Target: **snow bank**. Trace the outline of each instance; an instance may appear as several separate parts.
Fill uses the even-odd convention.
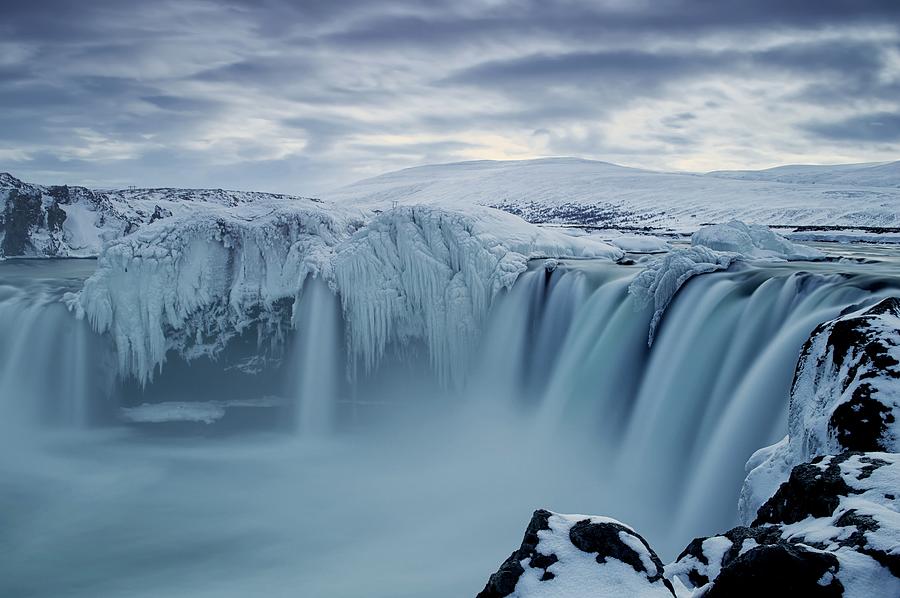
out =
[[[491,305],[500,292],[511,287],[521,273],[526,270],[528,259],[548,257],[573,257],[619,259],[623,252],[605,243],[531,225],[516,217],[493,209],[470,208],[464,213],[426,206],[400,207],[380,214],[340,247],[335,257],[334,272],[348,326],[351,358],[359,360],[367,371],[374,367],[390,344],[420,340],[424,342],[437,375],[443,382],[460,383],[467,368],[469,356],[479,336]]]
[[[289,308],[308,276],[330,276],[332,249],[360,223],[348,213],[334,209],[328,212],[318,204],[300,201],[272,201],[236,208],[200,207],[190,216],[163,219],[107,246],[100,257],[96,271],[78,296],[69,299],[80,315],[86,315],[95,330],[112,334],[118,352],[120,373],[148,381],[173,348],[188,358],[219,353],[230,339],[254,326],[274,328],[276,333],[290,316]]]
[[[737,253],[747,258],[753,258],[795,260],[810,260],[823,259],[826,255],[819,250],[794,243],[777,234],[767,227],[760,225],[748,225],[738,220],[733,220],[725,224],[703,226],[691,236],[692,246],[701,246],[718,251]]]

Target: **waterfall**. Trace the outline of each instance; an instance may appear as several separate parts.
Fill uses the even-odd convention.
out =
[[[317,278],[306,282],[295,311],[295,355],[292,360],[294,384],[293,393],[297,414],[297,428],[302,435],[325,435],[333,428],[343,366],[342,355],[343,341],[339,300],[326,284]]]
[[[664,315],[652,348],[646,342],[651,313],[628,294],[628,284],[642,268],[593,260],[534,261],[513,286],[494,301],[476,351],[448,358],[470,365],[466,384],[454,390],[441,390],[425,349],[413,343],[389,345],[377,372],[354,378],[348,375],[346,324],[340,298],[319,278],[309,278],[293,307],[293,332],[280,367],[235,368],[222,359],[172,360],[146,389],[133,382],[114,385],[115,361],[108,338],[94,334],[59,301],[65,291],[76,290],[93,267],[91,263],[0,263],[0,423],[6,440],[47,423],[84,427],[100,411],[167,401],[171,411],[206,402],[207,414],[191,423],[197,431],[229,409],[261,410],[277,403],[257,399],[281,392],[294,408],[274,413],[272,420],[293,412],[293,429],[301,438],[330,435],[363,405],[366,415],[353,421],[374,429],[401,413],[415,427],[407,406],[426,403],[448,411],[484,407],[477,419],[516,413],[516,430],[502,437],[549,452],[550,459],[570,460],[574,449],[597,466],[581,474],[603,482],[587,504],[571,505],[583,512],[605,512],[640,528],[660,551],[671,555],[690,537],[726,528],[736,521],[736,503],[746,459],[755,450],[784,436],[791,378],[800,347],[814,327],[852,305],[896,293],[900,283],[896,265],[886,262],[747,264],[693,278],[680,290]],[[535,501],[545,500],[538,473],[524,469],[520,475],[535,477]],[[242,349],[254,351],[254,332],[247,330]],[[231,419],[243,423],[247,410]]]

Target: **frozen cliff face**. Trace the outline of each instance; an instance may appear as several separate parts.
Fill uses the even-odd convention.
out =
[[[561,598],[600,597],[671,598],[675,595],[669,581],[663,577],[663,567],[661,561],[643,538],[632,529],[611,518],[556,514],[543,510],[534,513],[520,548],[513,553],[490,578],[484,589],[478,594],[478,598],[502,598],[508,596],[516,598]]]
[[[337,250],[334,262],[334,276],[341,298],[349,334],[351,357],[360,361],[367,370],[375,365],[389,345],[417,340],[424,341],[436,374],[444,382],[461,383],[471,352],[480,335],[491,305],[500,292],[510,288],[527,266],[528,259],[547,257],[582,257],[617,259],[624,255],[618,248],[587,238],[579,238],[530,225],[518,218],[493,209],[471,207],[464,213],[426,206],[400,207],[378,215]]]
[[[493,300],[525,271],[529,259],[541,257],[584,257],[618,259],[622,251],[605,243],[541,229],[503,212],[482,207],[462,213],[424,206],[403,207],[376,215],[367,223],[357,211],[304,200],[273,200],[232,207],[207,206],[188,216],[165,218],[108,245],[100,257],[97,270],[71,304],[88,316],[96,331],[111,333],[117,344],[121,373],[147,381],[171,349],[189,358],[219,353],[231,339],[257,325],[279,332],[308,276],[321,277],[340,295],[351,356],[369,368],[375,365],[389,345],[421,341],[427,349],[436,373],[444,383],[459,382]],[[277,339],[279,334],[261,335]]]
[[[900,452],[900,437],[897,426],[900,415],[900,299],[888,298],[870,307],[852,312],[818,326],[802,349],[791,393],[788,436],[778,444],[760,450],[747,462],[748,475],[742,491],[740,508],[742,520],[749,521],[758,507],[774,492],[793,466],[820,455],[833,455],[847,450]]]
[[[703,598],[727,596],[791,595],[856,598],[900,595],[900,456],[892,453],[847,453],[820,457],[794,468],[789,478],[761,508],[751,526],[735,528],[720,535],[694,540],[666,570],[666,575]]]
[[[164,361],[169,350],[176,350],[188,358],[204,355],[215,356],[234,337],[256,325],[270,330],[259,338],[278,339],[281,327],[290,322],[292,304],[308,276],[331,277],[331,258],[335,246],[362,223],[354,214],[333,208],[327,210],[314,202],[298,200],[272,200],[236,207],[204,206],[188,216],[164,218],[108,245],[100,256],[96,272],[71,304],[87,317],[96,331],[110,333],[116,343],[121,373],[147,381]]]
[[[74,186],[45,186],[26,183],[6,173],[0,173],[0,257],[26,256],[31,257],[89,257],[98,255],[104,243],[121,237],[158,220],[175,216],[187,215],[195,209],[211,206],[232,207],[258,202],[285,200],[312,201],[283,195],[215,189],[177,189],[169,188],[149,189],[95,190]]]

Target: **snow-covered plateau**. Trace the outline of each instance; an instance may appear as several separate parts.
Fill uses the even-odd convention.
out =
[[[900,265],[892,227],[900,227],[900,163],[699,174],[659,173],[576,159],[431,165],[384,175],[316,198],[219,190],[133,189],[115,191],[33,185],[0,174],[0,253],[5,258],[93,257],[97,259],[0,259],[0,480],[0,502],[10,521],[0,534],[0,595],[183,596],[303,595],[316,596],[555,597],[900,596]],[[508,556],[532,512],[522,544]]]

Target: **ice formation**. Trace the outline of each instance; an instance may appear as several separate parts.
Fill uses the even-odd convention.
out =
[[[544,257],[574,257],[616,259],[622,256],[621,251],[604,243],[584,238],[577,238],[527,224],[518,218],[496,210],[481,208],[462,213],[422,206],[398,208],[381,214],[340,247],[335,257],[334,272],[350,334],[350,354],[361,359],[365,369],[371,369],[391,343],[419,339],[423,341],[438,377],[445,382],[460,382],[490,306],[500,292],[510,288],[526,267],[529,259]]]
[[[209,207],[195,211],[191,216],[161,220],[108,245],[100,257],[95,275],[88,279],[81,293],[69,300],[80,314],[85,314],[96,331],[111,333],[117,347],[120,372],[147,382],[173,348],[189,358],[201,355],[215,356],[233,338],[255,325],[277,331],[290,317],[290,306],[308,276],[329,277],[333,248],[361,222],[350,213],[334,208],[326,210],[316,203],[299,200],[262,202],[238,208]],[[277,339],[277,333],[259,337]]]
[[[729,268],[736,261],[759,259],[804,260],[822,259],[825,255],[818,250],[793,243],[776,234],[765,226],[747,225],[739,221],[732,221],[724,225],[709,225],[701,228],[692,235],[692,247],[674,250],[650,262],[642,272],[637,275],[629,287],[629,291],[640,309],[652,304],[653,311],[647,345],[652,345],[657,329],[668,306],[679,289],[694,276]]]
[[[278,330],[308,275],[328,281],[341,297],[351,354],[371,369],[389,344],[423,340],[437,374],[443,382],[459,381],[484,319],[496,295],[513,284],[532,257],[620,258],[623,252],[607,244],[541,229],[503,212],[482,208],[461,213],[430,207],[403,207],[377,215],[364,225],[354,211],[298,200],[263,202],[237,208],[209,208],[189,217],[165,219],[111,244],[101,255],[97,270],[73,305],[87,315],[95,330],[112,333],[118,349],[121,371],[146,382],[172,349],[187,357],[218,354],[230,339],[256,325]]]
[[[675,250],[650,262],[645,269],[636,276],[629,286],[629,292],[635,299],[636,305],[642,308],[652,304],[653,310],[648,337],[648,345],[652,345],[657,329],[668,306],[680,288],[694,276],[728,268],[734,262],[740,259],[739,254],[719,252],[699,246]]]

